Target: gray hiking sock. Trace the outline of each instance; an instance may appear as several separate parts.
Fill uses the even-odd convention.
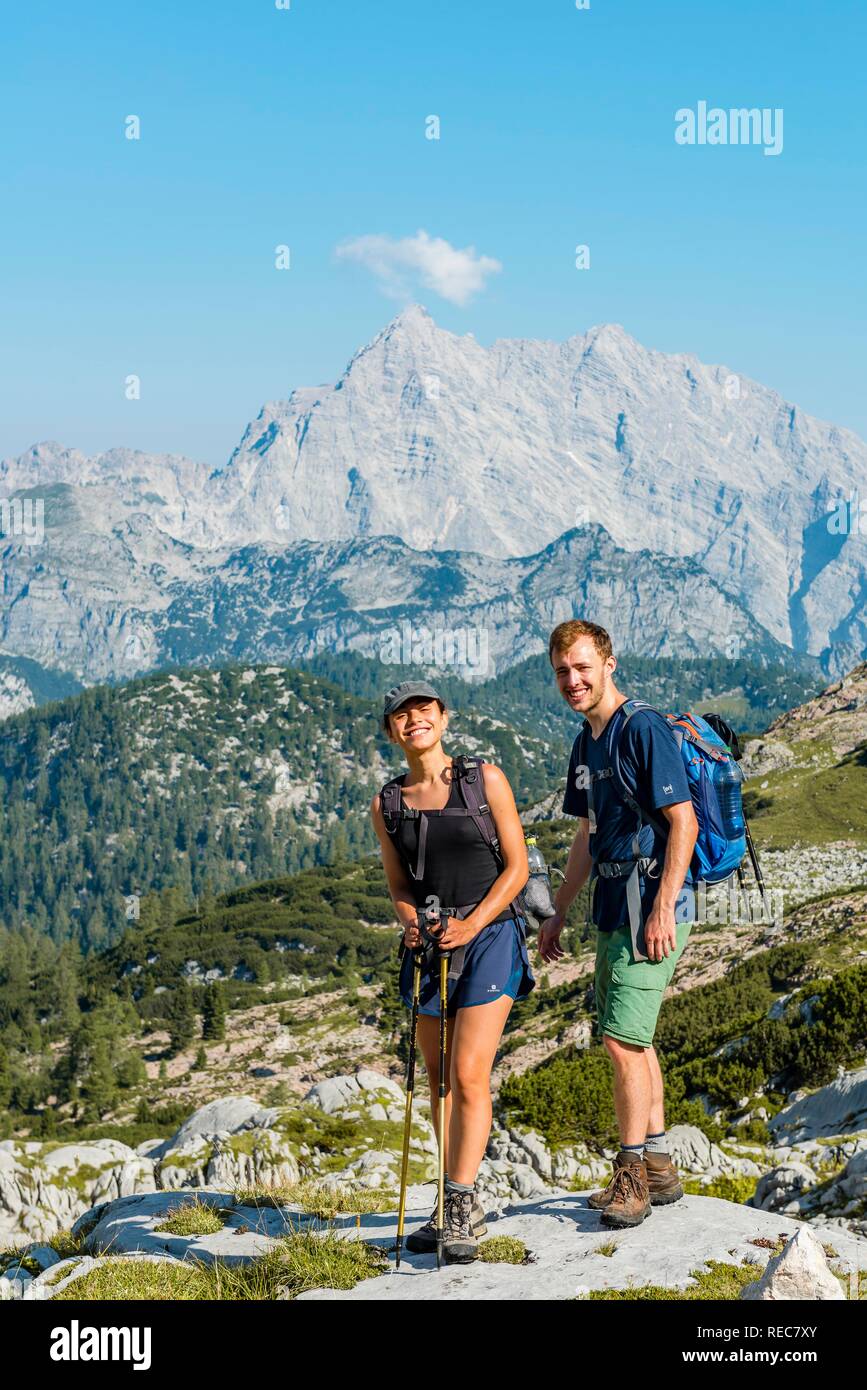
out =
[[[644,1143],[632,1145],[623,1144],[621,1143],[619,1151],[634,1154],[639,1158],[643,1157],[645,1149]]]
[[[475,1184],[463,1184],[455,1181],[446,1177],[445,1184],[446,1191],[457,1192],[464,1192],[471,1193],[475,1191]]]
[[[668,1154],[668,1149],[666,1133],[667,1132],[663,1131],[657,1134],[648,1135],[645,1142],[645,1152],[657,1154]]]

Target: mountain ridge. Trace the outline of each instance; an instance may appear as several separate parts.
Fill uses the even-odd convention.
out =
[[[490,348],[442,329],[417,306],[398,315],[352,357],[337,383],[298,390],[262,408],[223,467],[214,470],[179,456],[115,448],[93,458],[52,444],[0,462],[0,485],[10,493],[65,506],[63,525],[48,526],[42,545],[11,533],[0,541],[8,597],[0,644],[8,653],[42,661],[35,629],[53,620],[40,595],[49,594],[62,611],[47,639],[58,663],[96,680],[119,671],[127,675],[155,664],[147,645],[147,611],[167,608],[171,583],[200,592],[203,578],[249,547],[287,552],[304,542],[332,545],[394,534],[416,554],[481,555],[496,563],[540,553],[574,529],[604,528],[618,550],[700,565],[720,591],[781,644],[816,658],[829,675],[841,674],[867,653],[867,560],[857,534],[833,529],[834,510],[867,473],[867,446],[852,433],[814,419],[768,388],[688,355],[649,351],[618,326],[602,325],[560,342],[499,338]],[[645,588],[640,607],[616,632],[619,649],[631,650],[656,601]],[[687,612],[675,616],[680,638],[703,641]],[[81,608],[63,615],[70,578],[83,589]],[[88,669],[68,656],[75,640],[88,649]]]

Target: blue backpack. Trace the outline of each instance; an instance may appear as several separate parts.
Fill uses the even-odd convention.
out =
[[[746,829],[742,801],[743,774],[734,756],[720,736],[703,717],[688,713],[664,715],[678,746],[685,769],[699,829],[691,866],[693,878],[712,884],[723,882],[739,869],[746,853]],[[610,748],[615,789],[643,822],[650,822],[661,834],[668,835],[668,826],[664,819],[642,810],[625,780],[619,758],[619,743],[629,718],[641,710],[653,710],[652,706],[641,700],[627,700],[622,707],[623,717]]]
[[[643,824],[650,824],[665,838],[670,830],[665,819],[641,807],[625,779],[619,756],[619,743],[629,719],[641,711],[651,711],[667,721],[683,759],[699,832],[690,866],[693,879],[710,884],[720,883],[739,870],[747,848],[747,834],[743,811],[741,789],[743,775],[734,754],[707,720],[694,714],[664,715],[642,700],[627,700],[620,708],[624,715],[607,739],[610,767],[592,774],[587,789],[590,829],[595,831],[596,821],[592,783],[610,777],[614,791],[637,817],[630,861],[594,861],[593,877],[624,879],[633,947],[636,957],[645,959],[640,880],[644,876],[659,877],[662,866],[653,858],[641,857],[639,836]],[[589,735],[589,725],[585,724],[582,740]],[[578,763],[586,761],[579,746]],[[587,916],[592,907],[592,893]]]

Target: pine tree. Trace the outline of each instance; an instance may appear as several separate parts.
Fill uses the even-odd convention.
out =
[[[0,1109],[6,1109],[10,1102],[13,1086],[13,1079],[9,1054],[5,1046],[0,1042]]]
[[[225,1005],[223,988],[217,981],[207,984],[204,995],[202,1037],[206,1040],[223,1040],[225,1036]]]
[[[117,1086],[108,1039],[100,1038],[94,1044],[90,1066],[81,1086],[81,1095],[87,1106],[100,1118],[112,1107],[116,1094]]]
[[[193,1039],[195,1032],[195,1017],[190,986],[186,981],[181,981],[172,991],[167,1012],[167,1021],[169,1033],[169,1052],[172,1057],[184,1049]]]

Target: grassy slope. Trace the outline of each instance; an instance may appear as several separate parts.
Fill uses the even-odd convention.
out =
[[[754,779],[749,785],[744,805],[755,834],[768,848],[786,848],[795,844],[821,845],[840,840],[852,840],[867,846],[867,742],[837,761],[828,742],[817,739],[797,744],[798,765]]]

